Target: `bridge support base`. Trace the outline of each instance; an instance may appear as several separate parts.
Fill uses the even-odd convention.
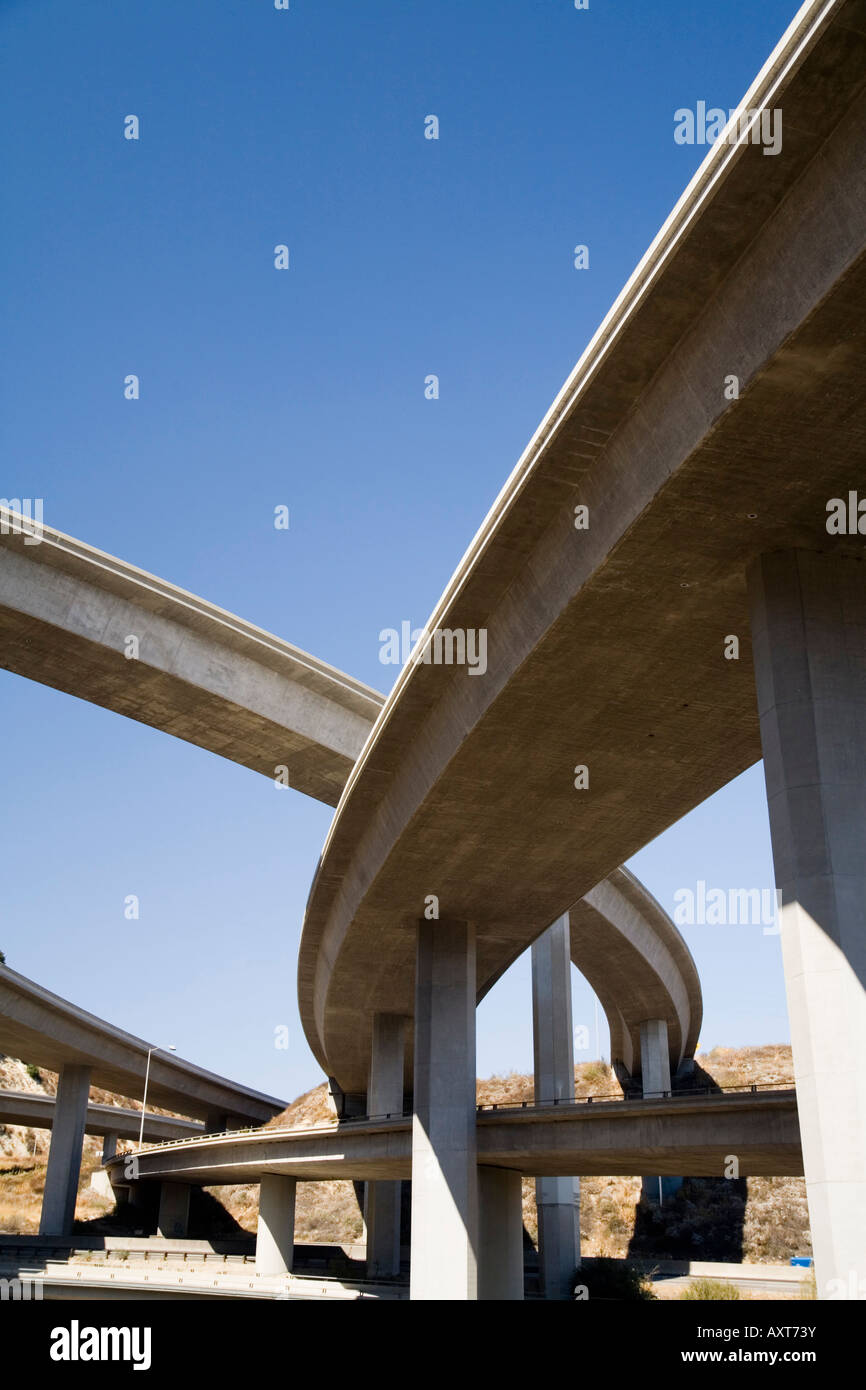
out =
[[[804,1164],[819,1298],[866,1299],[866,1073],[862,1064],[866,1049],[866,852],[866,563],[800,551],[762,555],[749,575],[754,663],[777,889],[781,892],[781,934]]]
[[[534,1092],[536,1103],[574,1100],[574,1070],[570,924],[568,914],[563,914],[531,947],[534,1060]],[[572,1295],[575,1272],[580,1262],[579,1179],[568,1177],[541,1177],[536,1179],[539,1267],[541,1287],[547,1299],[569,1299]]]
[[[522,1181],[520,1172],[480,1165],[477,1170],[479,1215],[478,1298],[482,1300],[511,1301],[524,1300],[524,1289],[522,1195]]]
[[[418,1300],[474,1300],[477,1296],[477,1212],[475,1054],[476,969],[474,927],[464,921],[426,920],[418,923],[415,1025],[415,1064],[412,1169],[412,1217],[410,1298]]]
[[[158,1235],[165,1238],[185,1238],[188,1234],[190,1195],[190,1184],[164,1181],[160,1186],[160,1195],[157,1225]]]
[[[404,1092],[405,1031],[406,1021],[401,1015],[375,1014],[373,1021],[372,1049],[367,1094],[367,1112],[371,1117],[402,1113]],[[367,1273],[370,1278],[395,1276],[400,1272],[401,1203],[402,1183],[398,1181],[381,1181],[366,1183],[364,1214],[367,1236]]]
[[[57,1093],[40,1223],[40,1234],[68,1236],[72,1232],[89,1095],[90,1067],[77,1065],[65,1065],[62,1069]]]
[[[538,1226],[539,1271],[542,1290],[546,1299],[567,1300],[572,1298],[576,1271],[580,1264],[579,1199],[580,1187],[578,1178],[564,1177],[538,1177],[536,1181],[536,1199]]]
[[[283,1275],[291,1272],[293,1264],[295,1211],[297,1180],[283,1175],[263,1173],[261,1180],[255,1261],[256,1273],[263,1275]]]

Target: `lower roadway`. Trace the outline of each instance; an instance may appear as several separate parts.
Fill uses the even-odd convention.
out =
[[[684,1093],[657,1099],[580,1101],[575,1103],[480,1110],[477,1116],[477,1163],[538,1176],[660,1175],[665,1176],[799,1176],[803,1174],[796,1095],[792,1088],[704,1094]],[[263,1173],[279,1174],[309,1181],[351,1178],[356,1181],[403,1180],[411,1178],[412,1120],[402,1116],[360,1119],[314,1129],[235,1132],[151,1149],[137,1155],[139,1179],[212,1185],[259,1181]],[[122,1159],[107,1164],[113,1179],[122,1184]],[[732,1155],[736,1157],[737,1173],[729,1172]]]

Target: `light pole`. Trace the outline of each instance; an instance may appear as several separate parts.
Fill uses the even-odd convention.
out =
[[[142,1111],[139,1140],[139,1152],[143,1144],[143,1135],[146,1107],[148,1085],[151,1056],[154,1051],[163,1050],[173,1052],[177,1051],[174,1045],[170,1045],[165,1049],[154,1046],[149,1048],[147,1056],[146,1072],[142,1107]]]

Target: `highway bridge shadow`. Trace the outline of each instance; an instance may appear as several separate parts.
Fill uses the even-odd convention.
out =
[[[634,1209],[634,1225],[627,1252],[629,1258],[660,1258],[742,1262],[747,1188],[746,1179],[738,1178],[685,1176],[681,1179],[643,1177],[640,1201]],[[696,1091],[719,1092],[723,1088],[696,1062],[692,1074],[674,1082],[675,1093]]]
[[[88,1221],[75,1220],[72,1233],[82,1235],[155,1235],[157,1230],[160,1185],[156,1183],[141,1184],[140,1200],[135,1204],[120,1200],[111,1213]],[[205,1239],[218,1238],[234,1240],[250,1239],[250,1235],[215,1196],[201,1188],[191,1186],[187,1237],[191,1239]]]

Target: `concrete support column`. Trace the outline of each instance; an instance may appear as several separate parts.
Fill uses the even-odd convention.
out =
[[[574,1100],[574,1071],[570,931],[568,914],[563,914],[531,947],[534,1060],[534,1093],[536,1103]],[[538,1177],[536,1181],[540,1283],[547,1299],[571,1298],[575,1270],[580,1262],[579,1179],[568,1177]]]
[[[118,1134],[110,1132],[103,1135],[102,1164],[104,1165],[117,1154]]]
[[[295,1209],[297,1180],[283,1175],[263,1173],[261,1179],[255,1262],[256,1273],[264,1275],[281,1275],[291,1272],[293,1264]]]
[[[420,921],[417,936],[412,1181],[411,1298],[418,1300],[474,1300],[477,1296],[477,1208],[475,1050],[476,964],[474,927],[464,921]]]
[[[640,1029],[641,1070],[643,1097],[660,1096],[662,1092],[671,1092],[671,1076],[667,1022],[662,1019],[641,1021]]]
[[[777,889],[781,895],[781,934],[805,1174],[819,1298],[866,1298],[866,1021],[866,687],[866,563],[806,551],[764,555],[754,565],[749,577],[754,665]]]
[[[185,1183],[163,1181],[160,1186],[160,1196],[157,1227],[158,1236],[165,1238],[185,1238],[188,1234],[190,1195],[190,1185]]]
[[[40,1222],[40,1235],[70,1235],[73,1224],[89,1095],[90,1067],[66,1064],[62,1069],[57,1092]]]
[[[521,1173],[507,1169],[482,1166],[477,1169],[479,1216],[478,1300],[522,1301],[524,1297],[522,1191]]]
[[[374,1016],[371,1057],[367,1096],[367,1111],[370,1116],[400,1114],[403,1108],[406,1019],[402,1016],[379,1013]],[[369,1277],[395,1276],[400,1272],[401,1181],[380,1181],[366,1183],[364,1214],[367,1236],[367,1272]]]

